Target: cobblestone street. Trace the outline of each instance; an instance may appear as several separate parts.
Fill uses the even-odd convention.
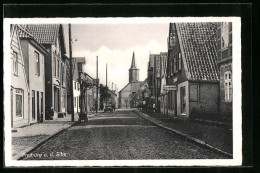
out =
[[[131,111],[118,110],[117,112],[111,113],[104,113],[94,117],[90,118],[88,123],[78,123],[56,136],[52,138],[31,152],[26,155],[23,159],[30,160],[117,160],[140,159],[219,159],[227,157],[220,154],[206,149],[182,138],[143,119],[138,115]]]

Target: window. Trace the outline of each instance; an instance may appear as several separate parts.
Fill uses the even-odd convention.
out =
[[[177,71],[177,59],[175,54],[174,59],[174,73],[178,72]]]
[[[170,76],[174,75],[173,74],[173,58],[170,62]]]
[[[32,90],[32,119],[35,120],[35,92],[36,91]]]
[[[60,75],[60,62],[58,58],[57,60],[57,77],[61,76]]]
[[[80,91],[80,87],[79,83],[77,83],[78,89],[78,91]]]
[[[182,63],[181,54],[180,52],[178,55],[178,70],[181,70],[182,65],[181,61]]]
[[[66,107],[66,93],[67,92],[63,91],[63,98],[64,96],[63,103],[64,103],[63,106]]]
[[[17,75],[18,75],[18,57],[16,52],[13,52],[13,66],[14,74]]]
[[[74,97],[74,106],[76,109],[76,97]]]
[[[62,62],[62,74],[61,72],[62,77],[61,75],[62,85],[63,85],[65,72],[64,68],[65,70],[64,65]]]
[[[23,90],[16,89],[16,117],[23,117]]]
[[[74,88],[76,91],[76,82],[74,82]]]
[[[53,71],[55,77],[56,75],[56,57],[54,55],[53,60]]]
[[[170,33],[170,47],[172,47],[176,45],[176,32],[172,31],[172,33]]]
[[[226,102],[231,102],[232,100],[232,78],[231,73],[232,72],[228,71],[224,73],[224,78],[225,82],[224,83],[225,99]]]
[[[36,75],[38,75],[39,77],[40,73],[40,64],[39,53],[37,52],[34,53],[35,59],[35,67],[36,71],[35,69]]]
[[[228,47],[229,39],[229,27],[228,22],[222,22],[222,27],[221,32],[222,30],[221,35],[221,43],[222,49],[224,49]]]

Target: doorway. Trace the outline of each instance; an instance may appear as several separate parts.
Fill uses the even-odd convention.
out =
[[[60,103],[60,98],[59,89],[56,87],[54,87],[54,109],[56,112],[60,112],[60,105],[59,107]]]
[[[181,100],[180,98],[181,102],[181,112],[182,114],[186,114],[186,94],[185,87],[181,87],[180,90],[180,96]]]

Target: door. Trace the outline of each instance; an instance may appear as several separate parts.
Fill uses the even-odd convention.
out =
[[[185,87],[181,87],[180,90],[181,104],[181,112],[182,114],[186,114],[186,96]]]
[[[40,122],[40,102],[39,104],[40,100],[39,95],[39,91],[37,91],[37,122]]]
[[[59,108],[61,107],[59,106],[60,104],[60,98],[59,89],[56,87],[54,87],[54,109],[56,112],[60,112]]]
[[[43,122],[43,115],[44,117],[43,112],[44,114],[43,105],[43,92],[41,92],[41,113],[40,111],[41,117],[41,122]]]

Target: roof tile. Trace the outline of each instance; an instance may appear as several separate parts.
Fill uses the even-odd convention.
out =
[[[217,67],[217,61],[216,31],[216,24],[212,23],[176,23],[176,25],[179,29],[179,35],[181,38],[182,43],[185,57],[187,63],[187,67],[190,74],[191,80],[198,81],[210,81],[214,82],[219,81],[219,71]]]

